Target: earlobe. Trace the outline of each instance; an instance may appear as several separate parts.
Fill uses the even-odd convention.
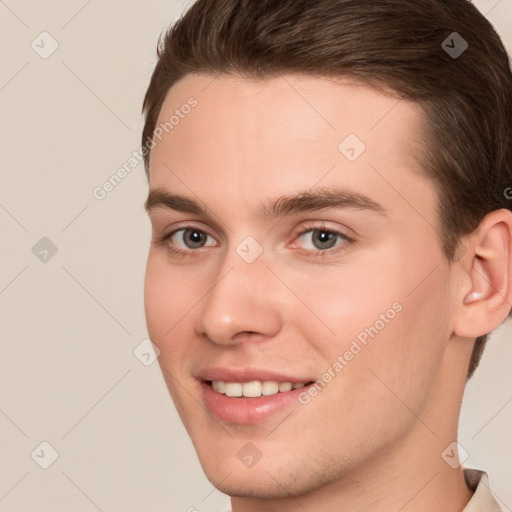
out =
[[[466,271],[471,284],[470,290],[465,289],[454,326],[454,333],[460,337],[475,338],[489,333],[501,324],[510,313],[512,300],[512,211],[501,209],[492,212],[485,216],[475,233],[470,236],[472,249],[465,254],[464,260],[471,258]]]

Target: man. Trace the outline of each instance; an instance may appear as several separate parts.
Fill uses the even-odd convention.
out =
[[[497,34],[475,7],[463,0],[381,0],[370,3],[352,0],[198,0],[159,45],[159,59],[146,94],[143,141],[150,188],[146,206],[154,231],[146,270],[145,303],[149,335],[161,352],[159,362],[171,395],[209,481],[232,498],[232,511],[451,511],[501,510],[489,491],[486,473],[463,468],[458,460],[457,425],[465,384],[476,368],[488,334],[508,318],[512,299],[512,216],[507,189],[512,183],[512,78],[507,55]]]

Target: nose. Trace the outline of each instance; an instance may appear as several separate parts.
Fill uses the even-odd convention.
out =
[[[216,344],[227,345],[234,345],[248,340],[257,341],[273,337],[279,332],[282,326],[283,305],[280,299],[284,290],[279,285],[279,281],[267,266],[264,254],[251,263],[247,263],[237,254],[235,250],[231,249],[216,273],[204,300],[200,304],[201,308],[197,318],[197,332]]]

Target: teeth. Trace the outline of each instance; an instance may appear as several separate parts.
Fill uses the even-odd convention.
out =
[[[230,397],[255,397],[275,395],[280,392],[286,392],[295,389],[303,388],[306,384],[305,382],[294,383],[290,382],[264,381],[253,381],[241,383],[218,381],[212,381],[212,387],[214,391]]]
[[[292,383],[290,382],[281,382],[283,383],[279,383],[278,387],[280,392],[286,392],[291,390],[292,388]]]
[[[243,384],[239,383],[226,383],[226,387],[225,392],[226,395],[232,397],[238,397],[242,396],[243,388]]]
[[[279,391],[279,386],[278,382],[274,381],[264,381],[262,384],[262,395],[266,395],[265,396],[277,394]]]
[[[243,383],[242,390],[244,398],[245,397],[256,397],[261,396],[262,392],[262,383],[258,381],[250,381],[252,382]]]

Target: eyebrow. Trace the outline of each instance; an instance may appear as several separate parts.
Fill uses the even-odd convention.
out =
[[[306,191],[295,194],[268,200],[259,208],[258,214],[262,219],[269,220],[303,212],[330,209],[349,209],[366,210],[384,216],[388,213],[387,209],[366,195],[343,189],[329,187],[314,190],[314,192]],[[177,211],[203,216],[208,216],[207,209],[193,199],[182,195],[171,193],[161,187],[150,190],[144,205],[145,210],[149,214],[155,209],[161,207]]]

